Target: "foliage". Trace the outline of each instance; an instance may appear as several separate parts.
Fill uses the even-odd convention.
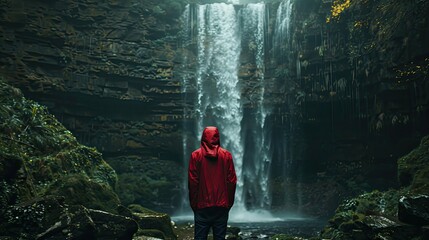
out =
[[[118,196],[112,191],[116,187],[117,177],[115,171],[103,160],[101,154],[94,149],[79,144],[74,136],[48,112],[47,108],[23,97],[21,91],[6,84],[0,80],[0,183],[2,187],[0,193],[0,201],[2,205],[0,212],[7,206],[30,200],[35,197],[42,197],[54,194],[66,197],[66,201],[113,212],[119,203]]]
[[[420,146],[415,149],[405,156],[398,160],[398,175],[402,188],[390,190],[385,192],[375,191],[363,194],[355,198],[344,201],[337,209],[336,213],[329,221],[329,225],[321,233],[321,238],[338,239],[354,239],[353,234],[357,230],[363,233],[368,230],[367,226],[373,224],[372,222],[385,219],[387,221],[398,218],[398,205],[399,199],[403,196],[419,194],[429,194],[429,186],[428,182],[429,176],[429,156],[428,152],[429,148],[429,135],[422,139]],[[398,233],[386,231],[386,236]],[[382,222],[377,224],[383,224]]]
[[[387,216],[391,217],[397,212],[397,202],[399,199],[399,195],[394,190],[384,193],[377,191],[361,195],[356,198],[344,201],[338,208],[334,216],[329,221],[329,225],[321,233],[322,238],[337,239],[355,239],[350,235],[357,229],[362,229],[367,215]]]
[[[82,174],[69,174],[62,177],[56,181],[47,189],[47,193],[54,195],[63,196],[65,197],[65,202],[70,205],[82,205],[88,208],[106,211],[116,213],[116,209],[120,202],[118,197],[112,190],[109,185],[102,183],[98,183],[93,181],[88,177]]]
[[[429,155],[429,136],[425,136],[421,141],[420,146],[415,149],[408,154],[402,157],[398,161],[398,175],[400,184],[405,187],[409,186],[409,190],[414,193],[429,194]]]
[[[358,214],[369,215],[374,215],[395,216],[397,213],[397,203],[400,197],[401,191],[393,190],[382,192],[375,190],[375,191],[368,193],[363,194],[355,198],[344,201],[338,208],[336,214],[344,212],[351,211]]]
[[[423,61],[419,63],[411,62],[408,64],[406,64],[400,68],[395,69],[396,73],[396,79],[398,84],[406,83],[418,80],[422,80],[426,81],[429,80],[429,59],[427,56]]]
[[[331,22],[331,20],[337,20],[339,19],[342,12],[343,12],[351,6],[351,0],[334,0],[331,7],[331,15],[326,20],[327,23]]]

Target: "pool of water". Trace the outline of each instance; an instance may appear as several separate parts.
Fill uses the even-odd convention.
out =
[[[327,219],[321,219],[300,217],[294,216],[282,217],[262,218],[259,214],[259,218],[252,218],[247,214],[247,222],[245,217],[235,218],[231,216],[230,220],[228,222],[229,226],[241,228],[240,236],[244,239],[268,239],[272,236],[278,234],[287,234],[295,236],[306,237],[317,236],[327,223]],[[187,215],[185,216],[176,216],[171,218],[178,225],[191,225],[193,222],[193,215]]]
[[[244,239],[267,239],[272,236],[276,234],[287,234],[295,236],[306,237],[317,236],[323,228],[326,223],[326,221],[310,219],[308,220],[292,220],[269,222],[262,222],[240,223],[230,223],[231,226],[239,227],[241,229],[240,236]]]

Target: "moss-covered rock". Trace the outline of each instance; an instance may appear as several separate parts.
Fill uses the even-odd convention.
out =
[[[88,208],[107,211],[109,212],[116,213],[117,207],[120,203],[118,196],[113,192],[109,185],[103,183],[99,183],[92,180],[86,176],[81,174],[70,174],[59,178],[46,189],[47,193],[65,197],[65,203],[72,205],[83,205]]]
[[[20,91],[0,81],[0,134],[0,180],[4,187],[0,193],[0,200],[7,205],[14,204],[29,200],[34,196],[40,197],[54,194],[60,196],[64,196],[68,204],[80,204],[84,206],[114,212],[119,202],[118,198],[113,190],[116,185],[117,179],[115,171],[102,159],[101,154],[94,149],[79,144],[73,135],[49,113],[45,107],[23,97]]]
[[[405,187],[410,185],[410,190],[416,193],[429,193],[429,164],[429,136],[425,136],[421,141],[420,145],[415,149],[408,154],[404,156],[398,160],[398,176],[401,186]]]
[[[138,222],[140,229],[142,229],[141,234],[149,236],[158,237],[160,236],[159,231],[165,236],[161,239],[168,239],[172,240],[177,239],[177,237],[173,230],[170,217],[164,213],[159,213],[148,209],[136,204],[129,205],[129,208],[132,212],[135,220]],[[147,235],[150,233],[152,235]]]
[[[419,195],[417,196],[413,196],[401,197],[398,207],[398,217],[400,221],[411,224],[420,226],[429,225],[429,196],[425,195]]]
[[[119,199],[114,190],[116,186],[117,178],[115,171],[105,162],[97,150],[79,144],[71,133],[50,114],[45,107],[23,97],[20,91],[0,81],[0,235],[0,239],[106,239],[106,235],[114,239],[130,239],[137,230],[137,224],[133,219],[113,214],[117,212],[117,207],[120,203]]]
[[[132,218],[115,215],[107,212],[96,210],[89,210],[89,214],[91,218],[94,222],[96,226],[96,237],[99,239],[108,240],[127,239],[131,239],[138,229],[138,225]]]
[[[82,206],[72,206],[68,207],[64,205],[64,198],[51,196],[47,196],[42,198],[37,198],[21,204],[8,207],[4,215],[1,216],[0,236],[8,236],[14,239],[95,239],[95,226],[89,215],[88,210]]]
[[[157,229],[140,229],[137,233],[136,235],[139,236],[143,236],[150,237],[158,239],[166,239],[166,238],[165,234],[161,231]]]
[[[398,160],[398,176],[401,183],[401,188],[383,192],[375,191],[361,195],[355,198],[344,201],[337,209],[335,215],[329,220],[329,224],[321,233],[321,238],[337,239],[424,239],[424,229],[420,226],[426,224],[427,212],[427,197],[423,195],[416,196],[416,194],[428,193],[429,174],[429,136],[425,136],[422,140],[420,145],[408,154]],[[400,215],[398,221],[398,210]],[[406,222],[406,224],[399,221],[400,220]]]

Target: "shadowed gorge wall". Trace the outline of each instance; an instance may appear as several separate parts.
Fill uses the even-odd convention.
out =
[[[178,181],[176,171],[181,171],[181,137],[178,133],[180,126],[182,108],[180,92],[180,82],[173,78],[173,72],[176,43],[174,36],[180,29],[177,18],[183,10],[184,4],[179,1],[57,1],[53,3],[45,1],[2,1],[0,6],[1,18],[1,63],[0,72],[8,82],[22,89],[26,95],[48,106],[50,111],[85,144],[96,147],[102,152],[104,157],[116,170],[120,178],[118,191],[124,203],[140,203],[152,207],[160,202],[162,208],[170,208],[175,197],[180,198],[174,190]],[[176,169],[168,175],[168,169]]]
[[[267,33],[265,37],[264,77],[267,81],[265,100],[271,111],[266,120],[266,131],[270,137],[272,156],[269,181],[273,209],[298,209],[314,215],[329,215],[342,198],[376,188],[383,189],[396,186],[396,160],[415,146],[428,130],[429,85],[428,80],[429,59],[428,3],[424,1],[403,2],[387,0],[356,0],[336,18],[327,19],[331,14],[331,1],[302,0],[294,2],[290,26],[290,39],[279,44],[273,38],[279,2],[267,4]],[[95,147],[102,152],[104,158],[116,171],[119,177],[118,194],[124,204],[137,203],[159,210],[171,212],[181,204],[184,171],[182,141],[183,127],[195,119],[183,119],[184,109],[193,107],[192,91],[187,98],[182,93],[183,55],[195,62],[195,51],[184,49],[179,37],[183,28],[180,17],[185,9],[185,1],[119,1],[63,0],[53,3],[46,1],[6,1],[0,1],[0,74],[10,83],[24,91],[25,95],[47,105],[52,113],[84,144]],[[257,95],[259,89],[256,84],[260,76],[257,63],[249,60],[255,47],[249,41],[241,54],[238,77],[242,83],[242,100]],[[256,106],[244,100],[243,126],[246,138],[251,138],[251,120]],[[199,143],[194,132],[185,132],[192,144]],[[289,177],[283,178],[285,170]]]

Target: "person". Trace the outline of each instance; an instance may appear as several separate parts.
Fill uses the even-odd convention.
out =
[[[210,126],[205,128],[202,134],[200,148],[192,152],[189,163],[188,176],[189,199],[191,207],[194,213],[194,220],[195,224],[194,237],[195,240],[206,240],[210,229],[212,229],[214,240],[225,240],[229,211],[233,205],[236,187],[237,179],[231,153],[225,149],[220,147],[220,137],[217,127]]]

